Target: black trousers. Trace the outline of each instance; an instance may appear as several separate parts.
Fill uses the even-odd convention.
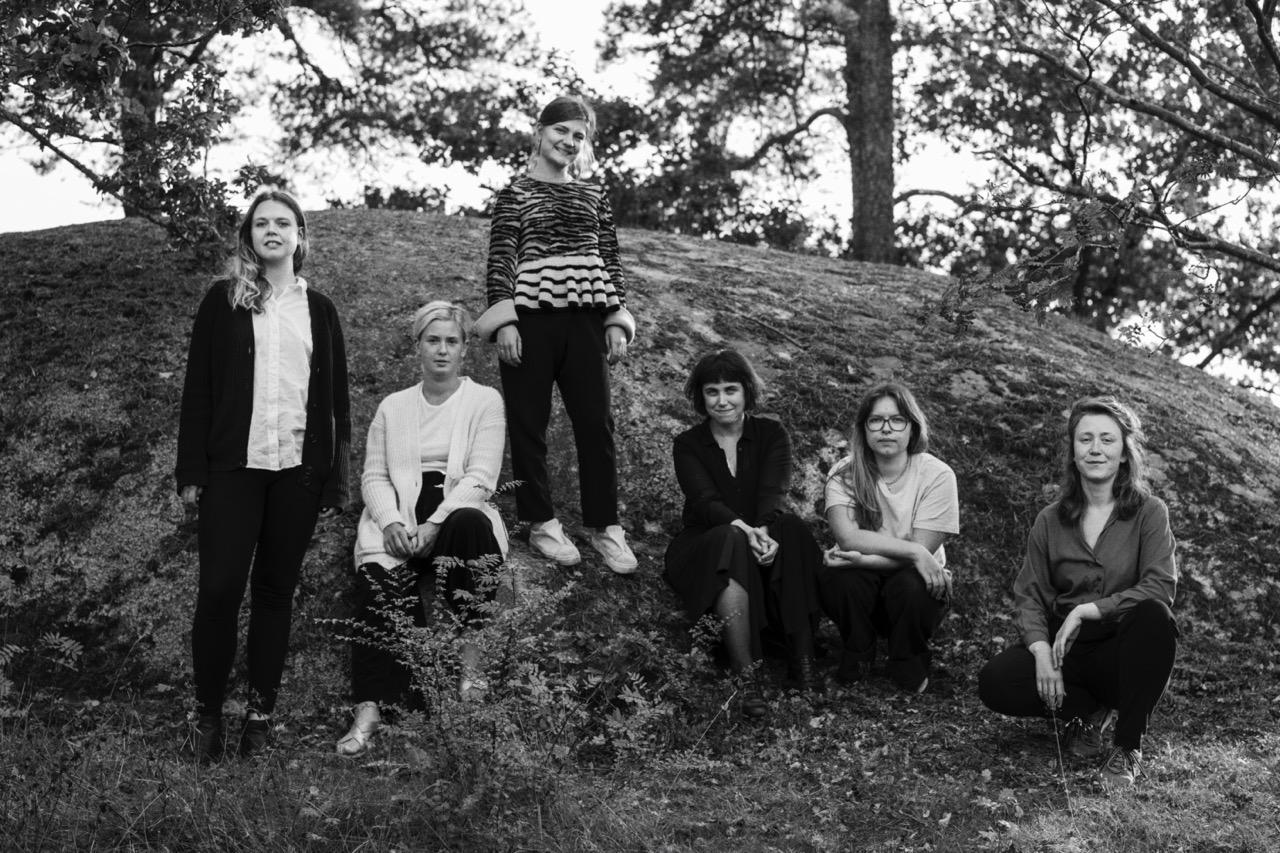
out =
[[[481,616],[474,604],[481,598],[492,598],[493,588],[480,590],[480,570],[473,562],[482,557],[500,557],[500,549],[488,518],[479,509],[465,508],[452,511],[442,523],[430,553],[390,568],[369,562],[357,567],[355,599],[358,619],[364,627],[352,648],[352,695],[355,702],[375,701],[382,705],[401,703],[410,696],[411,674],[387,643],[393,631],[393,612],[411,615],[416,626],[423,627],[431,623],[431,605],[437,585],[437,560],[442,563],[445,604],[466,623],[474,624]],[[423,474],[423,488],[414,513],[421,524],[440,504],[442,475],[432,472]],[[461,590],[468,596],[455,596]]]
[[[1162,602],[1149,599],[1140,602],[1116,623],[1084,622],[1062,665],[1065,695],[1058,717],[1064,720],[1084,719],[1101,707],[1116,709],[1118,714],[1114,738],[1116,745],[1139,750],[1151,716],[1168,684],[1175,659],[1178,632],[1171,610]],[[1037,691],[1034,656],[1022,645],[1010,647],[988,662],[979,674],[979,696],[988,708],[1010,716],[1029,717],[1050,715]],[[1061,623],[1051,624],[1050,642]]]
[[[883,572],[853,567],[823,567],[819,576],[823,609],[838,627],[843,641],[845,658],[870,662],[874,661],[878,634],[887,638],[889,675],[907,689],[915,687],[927,676],[931,654],[929,644],[945,610],[945,604],[932,596],[919,573],[914,567],[905,567],[893,572]]]
[[[211,473],[200,499],[198,518],[199,585],[192,631],[192,654],[198,707],[201,714],[220,714],[236,652],[238,614],[248,580],[251,596],[246,655],[250,687],[249,708],[268,714],[274,710],[287,652],[293,597],[305,553],[313,533],[320,506],[320,496],[302,487],[300,466],[277,472],[253,469]]]
[[[582,517],[587,527],[603,527],[617,523],[617,475],[609,373],[602,315],[594,310],[521,314],[519,328],[522,341],[522,364],[517,367],[499,363],[511,446],[513,477],[522,483],[516,489],[517,513],[521,521],[540,522],[555,517],[548,473],[546,435],[551,412],[552,386],[557,385],[573,430],[577,453]]]

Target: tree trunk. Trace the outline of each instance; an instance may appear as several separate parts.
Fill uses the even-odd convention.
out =
[[[892,36],[894,25],[888,0],[845,0],[855,19],[845,34],[846,61],[844,71],[849,117],[846,124],[851,171],[853,209],[850,254],[855,260],[890,263],[896,261],[893,196],[894,189],[893,156],[894,149],[893,60]]]
[[[120,78],[120,109],[118,124],[121,142],[121,158],[118,171],[121,184],[124,215],[128,217],[141,215],[158,209],[163,191],[160,159],[155,148],[155,127],[164,96],[160,85],[158,65],[162,57],[158,49],[147,47],[129,47],[131,66],[122,72]],[[136,24],[129,28],[131,42],[155,42],[164,40],[160,34],[145,28],[145,24]]]

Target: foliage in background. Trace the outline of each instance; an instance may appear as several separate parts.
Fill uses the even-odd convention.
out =
[[[552,71],[524,36],[518,4],[501,0],[423,4],[408,0],[369,4],[353,0],[214,0],[96,0],[5,2],[0,3],[0,120],[45,152],[47,168],[64,161],[88,178],[97,191],[120,201],[126,214],[164,225],[175,242],[212,254],[237,220],[231,190],[253,191],[262,183],[288,181],[293,155],[322,147],[367,154],[392,140],[415,149],[426,163],[479,162],[511,141],[504,117],[508,108],[526,103],[528,82]],[[279,166],[246,163],[229,183],[207,173],[205,162],[211,147],[220,141],[246,97],[264,97],[269,90],[268,104],[285,131]],[[228,68],[244,52],[277,63],[247,79],[227,79]]]
[[[1274,225],[1280,212],[1280,163],[1273,151],[1280,126],[1280,56],[1275,43],[1276,4],[1245,0],[1218,0],[1209,4],[1106,0],[1067,5],[1037,0],[996,0],[983,4],[940,3],[946,43],[938,52],[940,73],[929,76],[912,108],[917,124],[953,143],[983,150],[995,166],[992,191],[954,200],[955,221],[934,220],[947,239],[918,241],[921,258],[962,275],[995,274],[994,283],[1038,308],[1065,311],[1100,329],[1157,337],[1165,351],[1195,358],[1203,368],[1225,354],[1273,375],[1280,364],[1275,318],[1280,299],[1280,249]]]
[[[641,187],[655,211],[635,223],[649,228],[668,222],[678,230],[724,237],[743,232],[782,248],[803,245],[808,227],[797,211],[799,196],[821,177],[814,155],[838,150],[850,169],[852,213],[843,254],[859,260],[889,262],[896,258],[894,235],[894,23],[888,0],[806,0],[800,3],[748,2],[689,3],[652,0],[640,4],[616,3],[608,11],[605,59],[638,54],[654,61],[653,99],[647,106],[658,134],[656,178]],[[766,175],[787,188],[785,199],[757,201],[744,210],[743,197],[752,173]]]

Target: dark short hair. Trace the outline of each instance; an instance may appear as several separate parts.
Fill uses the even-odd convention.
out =
[[[742,355],[733,349],[721,349],[703,356],[694,366],[684,386],[684,393],[698,414],[707,416],[702,390],[705,385],[720,382],[734,382],[743,385],[746,411],[752,411],[763,392],[763,384],[748,360]]]

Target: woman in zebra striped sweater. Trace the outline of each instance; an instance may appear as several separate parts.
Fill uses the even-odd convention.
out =
[[[608,366],[624,357],[636,330],[628,308],[612,211],[602,185],[579,178],[596,163],[590,147],[596,123],[592,109],[580,98],[564,96],[551,101],[539,115],[528,172],[499,193],[492,214],[486,285],[487,309],[475,326],[480,339],[496,341],[508,420],[519,519],[531,524],[530,544],[544,556],[566,566],[580,562],[580,554],[554,514],[546,460],[546,432],[550,416],[552,384],[558,386],[573,429],[578,456],[582,521],[591,531],[588,538],[612,571],[629,575],[638,565],[618,522],[616,461]]]

